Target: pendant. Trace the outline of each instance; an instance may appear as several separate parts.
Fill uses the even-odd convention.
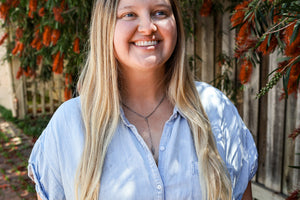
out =
[[[151,151],[154,156],[155,154],[155,150],[153,146],[151,146]]]

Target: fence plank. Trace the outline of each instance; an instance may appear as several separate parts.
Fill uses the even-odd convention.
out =
[[[214,23],[213,17],[206,17],[204,18],[199,16],[197,19],[198,23],[198,27],[197,25],[196,30],[195,38],[196,36],[195,46],[196,44],[195,49],[196,55],[199,55],[203,61],[196,66],[199,67],[199,73],[197,74],[201,79],[203,81],[207,82],[211,82],[214,78],[214,60],[215,56],[214,51]],[[199,75],[200,72],[200,77]]]
[[[258,147],[257,145],[259,155],[258,159],[259,159],[258,163],[258,167],[257,178],[258,183],[265,184],[266,175],[265,171],[266,171],[266,156],[267,147],[266,149],[267,141],[267,133],[266,135],[267,130],[268,106],[268,100],[267,95],[263,95],[259,100],[258,131]],[[260,66],[258,66],[260,71],[259,78],[259,82],[260,88],[265,85],[266,85],[267,81],[265,78],[268,74],[268,67],[264,67],[269,65],[269,62],[268,57],[264,57]]]
[[[268,189],[259,184],[256,183],[252,183],[253,198],[255,199],[262,200],[285,200],[286,197]]]
[[[252,134],[254,139],[257,145],[258,129],[258,122],[259,116],[258,118],[259,106],[259,102],[257,98],[256,100],[256,94],[259,90],[259,67],[255,67],[252,74],[250,82],[245,85],[243,96],[243,119],[248,128]]]
[[[281,192],[282,167],[283,157],[284,126],[285,101],[281,101],[280,97],[282,93],[282,82],[279,82],[273,89],[269,91],[268,96],[268,103],[267,136],[266,169],[265,174],[266,172],[266,178],[265,185],[268,187],[273,189],[274,191]],[[273,70],[277,68],[277,64],[276,60],[277,60],[276,52],[274,52],[270,57],[269,73],[273,71]]]
[[[299,182],[300,179],[298,179],[298,183],[294,181],[297,181],[292,177],[297,177],[297,171],[299,171],[300,170],[295,170],[289,167],[289,165],[300,165],[300,163],[294,162],[296,161],[295,152],[296,154],[295,147],[295,142],[297,142],[288,137],[293,131],[293,130],[297,128],[297,121],[300,121],[300,109],[297,105],[297,101],[299,101],[300,100],[293,95],[292,95],[288,98],[287,102],[286,117],[285,138],[285,144],[283,174],[283,190],[282,188],[283,193],[287,194],[292,191],[291,190],[291,189],[296,187]],[[300,141],[299,139],[298,142]]]

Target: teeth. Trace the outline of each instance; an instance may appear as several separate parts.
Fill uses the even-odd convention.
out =
[[[137,41],[139,42],[135,42],[136,47],[137,46],[142,46],[140,47],[145,46],[152,46],[157,44],[159,42],[157,41]]]

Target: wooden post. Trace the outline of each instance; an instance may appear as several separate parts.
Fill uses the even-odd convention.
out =
[[[196,38],[195,45],[196,45],[195,49],[196,55],[199,55],[202,60],[202,61],[199,66],[199,70],[196,75],[201,77],[201,81],[208,82],[208,83],[214,80],[214,60],[215,56],[214,51],[214,22],[213,17],[202,17],[198,16],[197,19],[198,24],[197,24],[195,36]],[[197,66],[198,68],[198,63]],[[198,74],[200,73],[201,75]]]
[[[265,185],[270,188],[277,192],[281,192],[282,167],[283,157],[284,125],[285,105],[285,101],[281,101],[280,97],[282,93],[282,82],[279,82],[274,88],[269,91],[268,96],[268,102],[267,107],[268,105],[267,130],[267,140],[266,145],[267,149],[266,156],[266,166],[265,164],[266,169],[265,173],[266,173]],[[276,60],[277,60],[276,52],[274,52],[270,57],[269,73],[276,69],[278,64]]]
[[[268,108],[267,103],[268,105],[268,99],[266,94],[259,99],[259,103],[258,126],[258,142],[257,140],[258,146],[257,145],[259,156],[258,166],[257,179],[258,183],[265,184],[266,175],[265,171],[266,171],[266,156],[267,147],[266,149],[267,141],[267,126]],[[259,82],[260,88],[261,88],[266,85],[267,81],[266,78],[268,74],[268,71],[269,61],[267,57],[264,57],[260,66]]]

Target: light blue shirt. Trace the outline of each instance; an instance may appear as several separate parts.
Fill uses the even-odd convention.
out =
[[[192,200],[201,199],[201,195],[196,154],[190,129],[187,121],[175,106],[172,115],[165,124],[160,142],[158,164],[157,166],[146,144],[138,133],[136,128],[125,117],[121,111],[121,119],[107,152],[102,175],[99,199],[103,200]],[[59,107],[46,128],[36,143],[32,151],[28,166],[29,174],[36,184],[36,190],[43,200],[49,200],[74,199],[74,180],[77,167],[83,150],[84,138],[84,126],[81,117],[80,96],[64,103]],[[257,169],[257,150],[251,134],[245,126],[233,104],[220,91],[205,83],[196,82],[201,101],[210,121],[218,150],[227,167],[231,178],[233,190],[233,199],[237,200],[241,199],[248,183],[254,175]]]

